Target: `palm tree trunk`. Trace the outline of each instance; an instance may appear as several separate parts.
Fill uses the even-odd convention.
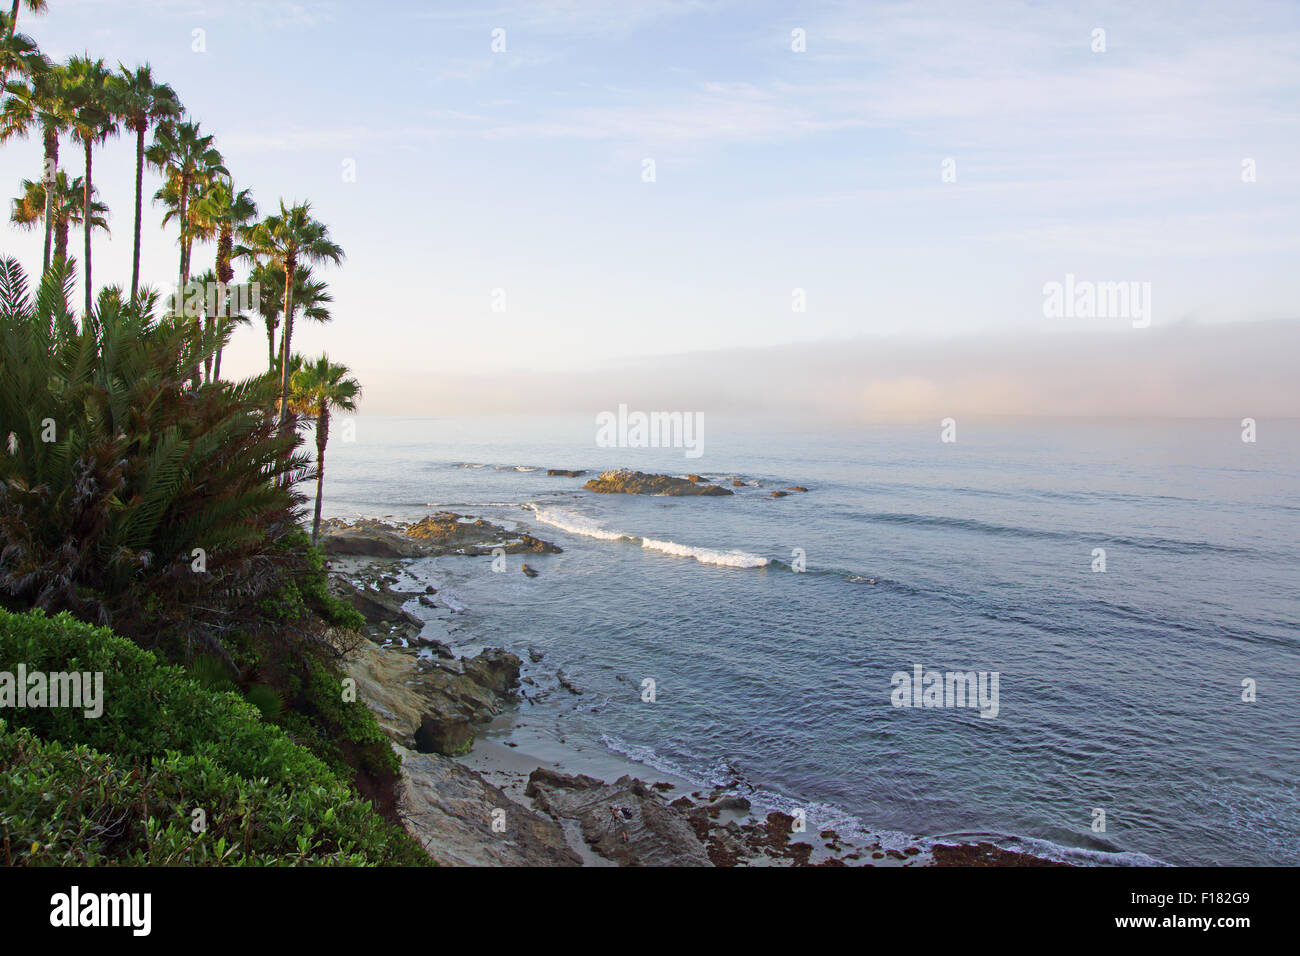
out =
[[[317,420],[316,436],[317,446],[317,484],[312,537],[313,546],[318,543],[322,509],[325,449],[328,440],[329,422],[329,407],[327,402]]]
[[[224,349],[224,340],[219,346],[216,353],[215,362],[212,378],[213,381],[219,381],[222,361],[222,356]]]
[[[85,261],[84,265],[85,283],[85,316],[89,317],[92,311],[93,297],[91,246],[92,224],[92,164],[93,142],[88,137],[85,141],[85,176],[83,202],[84,244]]]
[[[188,282],[188,264],[186,244],[188,205],[189,182],[187,174],[182,174],[179,203],[180,239],[180,260],[179,269],[181,294],[185,295],[185,287]]]
[[[69,238],[69,222],[65,219],[57,223],[55,231],[54,256],[54,261],[60,263],[66,262],[67,256],[67,250]]]
[[[142,180],[144,157],[145,124],[141,124],[140,128],[137,132],[136,155],[135,210],[133,253],[133,265],[131,289],[131,298],[133,302],[136,298],[139,284],[141,241],[142,205]]]
[[[43,268],[42,273],[50,268],[53,230],[53,194],[57,186],[58,132],[53,126],[47,124],[44,129],[45,192]]]
[[[268,342],[268,371],[274,370],[276,350],[275,345],[275,327],[267,319],[266,327]]]
[[[289,415],[288,396],[291,370],[290,365],[293,304],[293,288],[296,271],[296,265],[290,257],[285,264],[285,290],[283,319],[284,327],[281,346],[281,369],[280,426],[282,431],[287,430],[289,426]]]
[[[212,382],[212,369],[213,357],[210,353],[205,355],[204,362],[204,382]],[[213,329],[214,318],[204,315],[204,327],[205,337],[210,337]]]

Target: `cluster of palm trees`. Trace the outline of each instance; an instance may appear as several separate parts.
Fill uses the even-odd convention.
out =
[[[92,238],[95,229],[108,233],[108,208],[95,197],[94,161],[98,148],[124,131],[134,135],[135,162],[134,225],[130,302],[143,303],[153,295],[139,286],[145,169],[156,170],[163,182],[152,198],[165,209],[161,226],[178,230],[178,302],[192,287],[220,289],[219,308],[203,310],[204,331],[217,335],[220,346],[202,370],[201,384],[220,382],[221,352],[237,326],[250,323],[254,316],[227,308],[237,261],[246,262],[253,308],[265,324],[268,343],[268,373],[279,381],[279,400],[272,410],[284,432],[301,422],[315,427],[319,460],[313,541],[319,534],[324,455],[331,411],[352,411],[360,388],[346,366],[331,363],[325,356],[309,363],[291,351],[295,316],[322,322],[330,320],[328,286],[313,275],[313,267],[340,263],[345,255],[307,203],[279,204],[278,211],[260,218],[250,190],[237,187],[211,134],[190,118],[174,89],[154,77],[149,66],[111,68],[88,55],[73,56],[64,63],[51,62],[16,26],[20,7],[37,14],[47,7],[45,0],[15,0],[9,13],[0,10],[0,142],[35,135],[42,140],[44,160],[40,178],[22,181],[10,219],[23,228],[44,227],[42,275],[56,264],[69,266],[69,229],[80,226],[83,236],[81,275],[84,288],[84,315],[93,315]],[[197,276],[191,275],[195,241],[216,243],[212,268]],[[83,172],[73,178],[60,165],[60,147],[65,138],[80,149]]]

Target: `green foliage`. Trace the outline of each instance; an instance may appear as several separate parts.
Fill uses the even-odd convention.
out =
[[[294,451],[294,436],[278,431],[267,412],[275,400],[274,383],[266,376],[235,384],[196,385],[198,372],[221,342],[192,322],[153,316],[150,304],[124,304],[116,289],[103,293],[96,314],[77,322],[67,305],[72,273],[60,262],[50,270],[33,300],[20,266],[7,259],[0,263],[0,442],[7,436],[12,454],[0,456],[0,593],[11,596],[12,606],[73,611],[78,617],[106,624],[142,643],[184,657],[196,647],[224,655],[221,637],[237,629],[255,629],[257,606],[305,568],[301,551],[277,546],[294,531],[301,499],[292,486],[309,462]]]
[[[422,864],[428,859],[405,831],[385,821],[317,758],[294,743],[236,694],[208,691],[179,668],[161,665],[154,656],[105,629],[89,627],[64,614],[54,618],[0,612],[0,662],[11,669],[22,661],[30,670],[103,672],[103,715],[90,720],[79,710],[54,708],[6,710],[0,725],[0,825],[8,839],[9,862],[51,864]],[[194,833],[190,825],[195,808],[206,813],[207,832]]]

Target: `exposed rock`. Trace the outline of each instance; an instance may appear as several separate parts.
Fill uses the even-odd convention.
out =
[[[696,483],[704,483],[709,480],[697,474],[691,474],[687,476],[687,480]]]
[[[414,740],[416,750],[422,753],[437,753],[452,756],[468,752],[474,742],[474,727],[470,720],[459,713],[436,713],[431,711],[425,713],[419,727],[415,729]]]
[[[987,841],[971,845],[951,845],[939,844],[932,848],[933,866],[940,867],[966,866],[973,867],[997,867],[1020,866],[1045,867],[1069,867],[1068,863],[1046,860],[1024,853],[1000,849]]]
[[[558,669],[556,673],[557,680],[562,687],[570,693],[574,695],[581,695],[582,691],[564,672],[562,669]]]
[[[547,474],[550,476],[577,477],[581,476],[585,474],[585,470],[548,469]]]
[[[523,574],[530,578],[534,578],[538,576],[539,572],[529,566],[529,565],[525,563],[521,565],[521,570]]]
[[[778,490],[771,492],[771,497],[776,498],[781,498],[787,496],[789,492],[783,491]]]
[[[798,492],[806,492],[809,490],[805,487],[801,486],[791,486],[787,491]]]
[[[683,815],[666,804],[661,796],[640,780],[625,775],[611,785],[586,776],[573,777],[540,768],[531,774],[526,792],[544,813],[578,821],[584,841],[597,853],[624,866],[711,866],[707,850]]]
[[[461,662],[466,676],[497,694],[502,695],[509,693],[518,686],[521,666],[521,660],[515,655],[498,648],[487,648],[477,656]]]
[[[491,553],[494,548],[501,547],[508,553],[561,553],[562,548],[527,534],[515,534],[500,526],[481,519],[469,519],[452,512],[437,512],[409,525],[392,524],[372,519],[363,519],[351,524],[332,519],[322,525],[322,545],[327,554],[341,556],[366,556],[398,559],[445,555],[458,553],[475,555]]]
[[[603,473],[585,483],[583,488],[600,493],[610,493],[679,496],[724,496],[734,494],[730,489],[710,484],[698,484],[688,479],[662,475],[653,475],[626,469]]]
[[[739,479],[733,479],[731,483],[733,487],[744,487],[744,482]]]
[[[337,522],[322,525],[321,545],[327,555],[399,558],[418,557],[421,553],[420,547],[392,527],[380,522],[366,519],[350,526]]]
[[[514,801],[475,772],[449,758],[435,754],[420,754],[398,747],[405,786],[399,806],[407,826],[434,860],[443,865],[486,866],[581,866],[581,860],[567,845],[562,828],[557,823]],[[504,823],[504,833],[493,830],[494,818]]]

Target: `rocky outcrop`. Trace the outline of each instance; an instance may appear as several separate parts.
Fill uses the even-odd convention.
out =
[[[579,477],[585,474],[585,470],[547,469],[547,476]]]
[[[516,802],[473,771],[451,759],[433,754],[420,754],[398,747],[405,787],[398,807],[407,825],[433,859],[443,865],[478,866],[579,866],[582,859],[567,846],[563,830],[557,823]]]
[[[975,844],[965,845],[935,845],[931,851],[933,861],[931,865],[938,867],[1018,867],[1022,866],[1037,867],[1070,867],[1068,863],[1048,860],[1036,857],[1026,853],[1002,849],[986,841]]]
[[[599,493],[680,496],[726,496],[734,494],[730,489],[707,483],[698,483],[689,479],[663,475],[656,475],[624,469],[605,472],[585,483],[583,488]]]
[[[625,775],[611,785],[586,775],[572,776],[539,767],[530,776],[526,794],[533,798],[537,807],[552,816],[576,820],[580,826],[583,840],[598,854],[623,866],[711,866],[707,851],[683,815],[667,805],[661,796],[641,781]]]
[[[563,552],[560,547],[525,533],[515,533],[483,519],[470,519],[452,512],[437,512],[412,524],[390,523],[369,519],[349,523],[333,519],[322,524],[321,544],[327,555],[400,559],[456,554],[487,555],[499,547],[509,554],[522,553],[543,554]]]

